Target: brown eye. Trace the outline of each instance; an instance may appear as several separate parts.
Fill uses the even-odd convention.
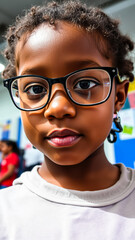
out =
[[[28,93],[26,94],[32,95],[41,94],[46,92],[45,88],[41,87],[43,86],[38,85],[34,85],[34,86],[29,87],[24,91]]]
[[[74,90],[89,90],[93,87],[99,84],[96,84],[98,83],[90,80],[81,80],[79,81],[78,81],[74,87]]]
[[[37,100],[42,99],[45,95],[46,97],[47,91],[47,89],[43,86],[39,84],[31,84],[29,85],[28,85],[24,91],[24,93],[26,93],[28,99],[31,100]]]

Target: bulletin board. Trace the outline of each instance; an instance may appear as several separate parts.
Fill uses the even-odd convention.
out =
[[[130,84],[128,93],[128,97],[125,104],[123,109],[121,110],[119,114],[121,118],[121,123],[123,128],[123,132],[119,134],[117,134],[117,140],[115,144],[114,143],[114,148],[115,162],[117,163],[122,162],[125,166],[133,168],[135,168],[135,81],[131,83]]]
[[[122,123],[123,128],[123,132],[119,134],[117,134],[117,140],[115,144],[114,143],[114,148],[115,162],[117,163],[122,162],[125,166],[133,168],[135,168],[135,109],[130,109],[128,110],[123,110],[120,112]],[[129,118],[129,122],[128,120]]]

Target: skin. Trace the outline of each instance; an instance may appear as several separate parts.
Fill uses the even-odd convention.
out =
[[[0,149],[1,155],[1,159],[3,159],[4,155],[2,152],[1,146],[2,148],[2,142],[0,140]]]
[[[116,86],[113,84],[112,92],[110,98],[104,103],[96,106],[86,107],[78,106],[70,101],[62,85],[58,83],[53,85],[50,102],[44,109],[33,112],[21,112],[25,132],[31,143],[45,155],[45,160],[39,171],[40,176],[49,182],[61,187],[83,191],[86,190],[98,190],[107,188],[116,183],[120,176],[119,168],[110,164],[105,156],[103,144],[110,131],[113,117],[113,113],[120,110],[125,101],[128,87],[128,82],[126,81],[121,84]],[[16,67],[17,75],[30,74],[35,74],[53,78],[64,76],[71,72],[88,67],[106,66],[113,66],[111,58],[107,59],[100,53],[92,36],[76,26],[62,21],[56,23],[55,27],[47,24],[41,25],[31,34],[27,34],[22,37],[18,43],[16,49]],[[81,135],[79,141],[71,146],[58,148],[51,145],[45,138],[50,132],[56,129],[62,129],[72,129]]]
[[[4,175],[0,177],[0,184],[7,179],[13,175],[15,168],[15,166],[11,164],[8,165],[8,170],[7,171]],[[8,146],[7,144],[3,142],[2,144],[1,142],[1,151],[4,159],[5,156],[10,154],[11,152],[12,154],[12,146]]]

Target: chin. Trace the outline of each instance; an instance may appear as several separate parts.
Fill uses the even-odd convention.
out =
[[[79,164],[83,162],[85,160],[81,159],[80,160],[77,158],[70,158],[72,157],[69,158],[65,157],[61,158],[57,159],[59,158],[53,158],[49,157],[51,158],[45,157],[45,160],[48,160],[52,162],[57,165],[62,166],[74,166]]]

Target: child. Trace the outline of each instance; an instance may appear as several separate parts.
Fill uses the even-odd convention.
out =
[[[9,29],[7,36],[9,45],[5,53],[10,63],[3,74],[5,79],[4,84],[9,90],[14,103],[21,111],[22,119],[26,135],[33,145],[44,154],[45,160],[41,167],[37,166],[30,172],[26,172],[18,179],[14,181],[14,186],[0,192],[0,239],[18,240],[43,240],[90,240],[109,240],[114,239],[131,240],[135,239],[135,172],[121,164],[112,165],[105,156],[103,143],[108,136],[111,129],[113,117],[123,106],[127,95],[129,81],[133,81],[133,63],[128,57],[129,52],[133,50],[133,43],[127,36],[123,36],[118,29],[118,22],[111,19],[99,9],[88,7],[78,2],[71,1],[59,4],[54,2],[42,7],[33,7],[24,17],[17,20],[16,24]],[[118,117],[116,115],[115,124],[121,129]],[[116,136],[113,129],[112,136]]]
[[[3,156],[1,164],[0,175],[0,189],[5,188],[11,186],[13,182],[17,177],[18,170],[19,166],[19,150],[17,146],[16,142],[9,140],[2,140],[1,143],[1,151]]]

